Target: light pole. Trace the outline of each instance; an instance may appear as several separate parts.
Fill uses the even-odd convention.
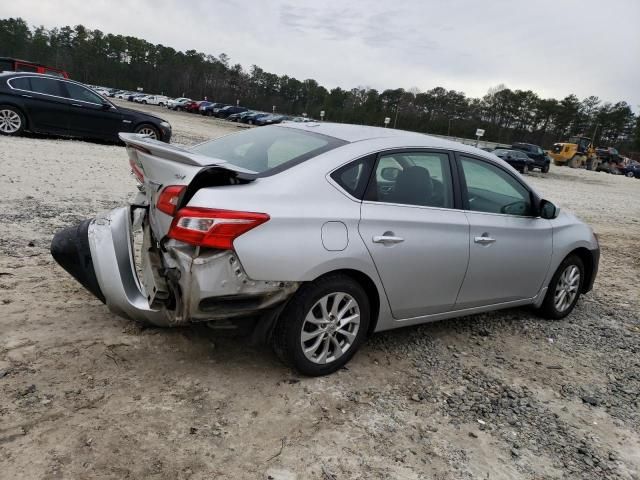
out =
[[[385,128],[388,127],[388,126],[390,122],[390,117],[385,117],[384,120],[384,126]]]
[[[453,119],[454,118],[449,118],[448,125],[448,131],[447,136],[451,136],[451,123]]]

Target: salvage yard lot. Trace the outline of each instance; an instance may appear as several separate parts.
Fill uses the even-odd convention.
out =
[[[222,478],[417,479],[526,478],[637,478],[640,470],[640,254],[640,180],[554,166],[548,175],[533,173],[528,178],[543,195],[591,224],[600,237],[602,257],[594,291],[582,298],[572,316],[557,322],[540,320],[527,309],[507,310],[375,335],[345,369],[327,378],[300,378],[280,364],[268,348],[249,347],[243,339],[229,339],[204,327],[171,330],[145,329],[112,314],[51,260],[48,248],[56,230],[123,203],[136,190],[123,147],[60,139],[1,137],[0,142],[0,408],[0,478],[132,478],[201,479]],[[175,143],[191,144],[238,129],[231,124],[196,115],[137,105],[172,122]]]

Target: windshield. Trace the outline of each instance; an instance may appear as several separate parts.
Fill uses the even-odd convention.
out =
[[[277,126],[250,129],[239,133],[229,135],[192,147],[193,151],[203,155],[227,161],[234,165],[266,176],[274,174],[287,169],[294,165],[302,162],[347,143],[339,139],[312,132]]]

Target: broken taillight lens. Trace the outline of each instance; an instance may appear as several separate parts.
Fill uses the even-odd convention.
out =
[[[190,207],[186,207],[178,211],[171,225],[167,237],[193,245],[221,249],[232,249],[234,240],[241,235],[270,219],[269,215],[263,213],[247,212]]]
[[[160,194],[156,203],[157,209],[171,216],[175,215],[180,196],[187,186],[181,185],[171,185],[164,188]]]

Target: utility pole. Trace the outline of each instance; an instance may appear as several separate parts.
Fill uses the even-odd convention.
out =
[[[449,118],[448,125],[448,131],[447,136],[451,137],[451,123],[453,119],[451,118]]]
[[[400,102],[398,102],[396,109],[396,110],[393,127],[395,129],[397,125],[398,114],[399,110]]]

